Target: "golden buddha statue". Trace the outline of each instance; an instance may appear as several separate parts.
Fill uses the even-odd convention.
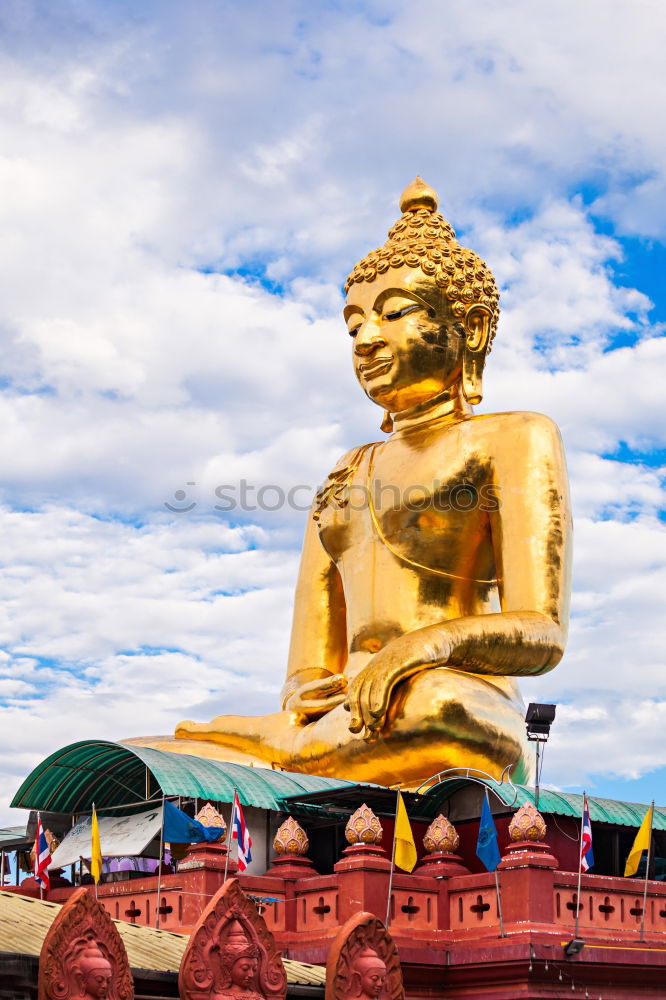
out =
[[[317,495],[308,520],[296,593],[291,644],[281,711],[264,717],[219,716],[208,723],[181,722],[174,741],[149,743],[164,749],[327,776],[415,787],[432,774],[450,767],[477,768],[497,777],[510,765],[513,780],[528,781],[532,768],[524,733],[524,709],[515,678],[543,674],[561,660],[567,635],[570,582],[570,515],[565,464],[559,432],[549,418],[533,413],[474,414],[472,407],[481,401],[484,366],[497,327],[500,298],[490,269],[474,252],[460,246],[450,225],[438,214],[435,192],[418,177],[401,195],[401,213],[384,246],[368,254],[347,277],[344,315],[350,336],[354,371],[363,391],[383,409],[386,440],[357,447],[342,457]]]

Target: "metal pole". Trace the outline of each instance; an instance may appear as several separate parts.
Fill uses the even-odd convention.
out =
[[[164,840],[164,809],[165,797],[163,793],[162,800],[162,815],[160,833],[160,843],[158,863],[158,883],[157,898],[156,921],[156,929],[159,929],[160,919],[161,894],[162,860]]]
[[[504,932],[503,917],[501,903],[501,897],[497,870],[495,867],[494,872],[496,887],[496,892],[498,908],[498,912],[500,929],[500,937],[505,937]]]
[[[540,742],[537,738],[536,745],[536,771],[535,794],[535,807],[538,811],[539,803],[539,790],[540,776],[539,772],[540,758]]]
[[[578,939],[579,925],[579,917],[581,906],[580,898],[581,894],[582,860],[583,832],[586,798],[586,793],[584,790],[583,794],[581,818],[581,822],[578,865],[578,877],[576,901],[576,913],[574,937]]]
[[[37,836],[35,843],[35,860],[33,874],[34,875],[37,870],[39,862],[39,840]],[[40,900],[43,900],[44,896],[43,891],[43,884],[40,878]],[[41,825],[41,814],[38,810],[38,822],[37,831],[39,832]]]
[[[228,842],[227,847],[227,853],[225,862],[224,881],[227,881],[228,874],[229,858],[231,851],[231,847],[232,835],[235,811],[235,806],[237,790],[235,785],[233,791],[232,808],[230,818],[230,823],[228,829],[228,833],[227,838]]]
[[[4,888],[5,881],[5,876],[4,872],[5,868],[5,852],[3,848],[0,854],[0,890]]]
[[[640,935],[639,940],[643,942],[644,938],[647,892],[647,886],[649,875],[649,869],[651,857],[652,834],[654,815],[654,799],[651,805],[651,813],[650,828],[648,842],[648,849],[646,863],[646,871],[643,898],[643,904]]]
[[[94,882],[96,900],[98,897],[98,882],[93,878]],[[92,824],[92,816],[96,816],[95,804],[93,800],[92,806],[92,810],[91,823]],[[93,861],[92,856],[92,825],[91,827],[91,870]],[[101,861],[101,837],[100,839],[100,863]],[[100,880],[101,878],[101,871],[100,873]]]
[[[391,905],[392,887],[395,855],[397,826],[398,796],[400,790],[398,786],[396,793],[396,807],[394,821],[394,828],[392,849],[391,862],[388,890],[385,925],[388,930],[390,924],[391,912]]]

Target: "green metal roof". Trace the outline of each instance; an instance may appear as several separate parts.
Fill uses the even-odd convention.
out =
[[[343,794],[345,799],[362,801],[364,794],[387,791],[377,786],[360,786],[353,782],[309,775],[282,772],[167,752],[136,745],[96,740],[89,740],[71,744],[57,751],[35,768],[22,784],[10,805],[15,807],[72,814],[91,810],[94,801],[97,809],[133,807],[145,803],[147,772],[150,777],[150,796],[154,801],[166,795],[231,803],[235,787],[242,804],[275,811],[289,811],[294,805],[309,806],[314,812],[321,803],[321,795],[316,795],[308,802],[307,797],[315,793],[335,793],[330,801],[327,794],[324,801],[329,805]],[[649,806],[588,796],[591,821],[634,827],[639,827]],[[415,796],[409,808],[410,816],[435,817],[452,794],[471,783],[469,778],[461,777],[434,785],[422,796]],[[582,809],[581,794],[564,793],[541,787],[538,808],[544,814],[580,817]],[[534,788],[476,778],[476,782],[496,793],[509,809],[517,809],[525,803],[534,804]],[[655,807],[654,830],[666,830],[666,807]]]
[[[648,805],[625,802],[603,798],[587,796],[591,822],[600,822],[631,827],[639,827],[648,809]],[[582,794],[560,792],[540,787],[539,794],[539,811],[545,815],[552,814],[580,818],[582,811]],[[525,803],[535,805],[535,790],[527,786],[476,779],[476,783],[482,784],[497,795],[508,807],[517,809]],[[469,784],[469,779],[460,778],[434,785],[423,796],[421,810],[427,816],[436,816],[443,803],[461,788]],[[655,806],[653,828],[657,830],[666,830],[666,808]]]
[[[10,805],[14,807],[72,813],[90,811],[94,800],[97,809],[136,805],[146,800],[146,768],[152,777],[150,785],[151,799],[158,799],[163,795],[210,799],[217,802],[231,802],[236,787],[242,805],[282,811],[282,800],[288,796],[342,787],[354,783],[314,776],[288,773],[171,753],[139,746],[95,740],[89,740],[71,744],[57,751],[35,768],[22,784]]]

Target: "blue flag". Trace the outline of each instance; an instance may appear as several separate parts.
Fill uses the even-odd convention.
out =
[[[486,794],[483,800],[476,851],[477,855],[488,871],[494,871],[502,858],[497,843],[497,832]]]
[[[165,800],[164,805],[163,828],[163,838],[165,842],[175,844],[187,844],[218,841],[224,833],[223,828],[211,827],[206,827],[198,821],[192,819],[185,813],[177,808],[170,802]]]

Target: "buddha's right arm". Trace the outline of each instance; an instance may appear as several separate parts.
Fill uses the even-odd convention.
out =
[[[317,710],[320,701],[340,690],[344,682],[343,671],[347,660],[346,610],[341,578],[337,568],[321,544],[316,524],[310,514],[308,518],[295,596],[292,628],[286,681],[281,692],[282,708],[287,707],[287,703],[304,685],[308,685],[307,696],[313,711]],[[316,681],[322,681],[319,693]]]

